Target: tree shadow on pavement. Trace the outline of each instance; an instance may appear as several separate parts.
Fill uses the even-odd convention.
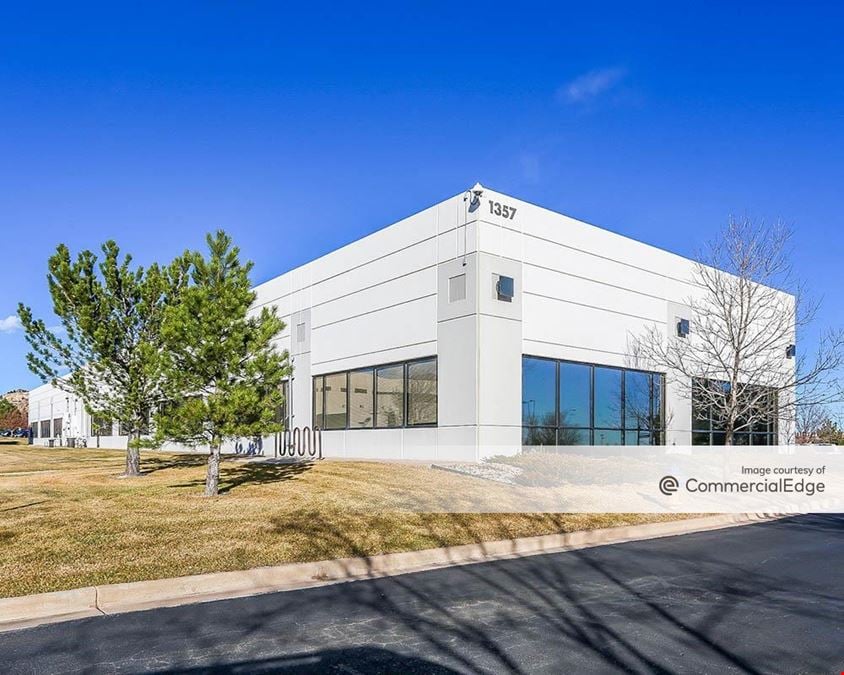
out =
[[[827,589],[803,587],[798,597],[780,594],[784,580],[767,575],[756,562],[738,566],[723,562],[716,549],[710,556],[687,558],[683,554],[654,550],[650,542],[633,542],[622,545],[570,551],[568,565],[553,565],[546,556],[527,557],[499,565],[471,564],[457,568],[465,583],[442,588],[419,582],[429,573],[378,578],[376,593],[364,592],[355,584],[344,584],[337,590],[385,622],[395,623],[458,666],[479,672],[489,668],[510,672],[526,672],[522,657],[515,657],[497,635],[527,630],[543,639],[559,657],[575,653],[595,665],[637,672],[672,673],[683,665],[677,654],[694,653],[704,664],[744,673],[762,673],[777,665],[777,655],[771,655],[766,665],[759,665],[736,649],[729,630],[723,627],[740,606],[755,602],[754,610],[797,615],[836,626],[844,609],[844,598]],[[313,513],[308,526],[309,536],[327,538],[330,548],[345,547],[367,563],[372,577],[380,576],[364,550],[337,528],[337,521],[318,523]],[[805,528],[839,536],[844,532],[844,519],[818,516],[745,527]],[[484,538],[476,534],[470,514],[449,514],[450,525],[462,528],[469,539],[483,545]],[[483,588],[483,595],[505,599],[496,607],[485,608],[477,592]],[[681,578],[664,579],[652,570],[667,566]],[[432,525],[448,514],[429,514],[432,535],[442,528]],[[474,605],[473,612],[463,611],[464,602]],[[693,620],[685,617],[690,606],[695,609]],[[502,527],[501,539],[510,538],[506,527]]]
[[[304,513],[276,523],[280,535],[305,536],[328,550],[346,548],[366,563],[371,580],[92,619],[35,629],[27,646],[14,645],[12,638],[0,634],[0,655],[6,642],[21,665],[49,671],[49,664],[80,664],[80,669],[130,664],[118,658],[123,649],[135,670],[188,668],[179,672],[261,673],[352,672],[642,672],[823,672],[844,657],[844,646],[831,637],[844,614],[844,599],[835,585],[815,583],[801,578],[800,563],[770,568],[765,544],[773,537],[782,556],[783,542],[821,535],[820,544],[813,538],[805,549],[842,538],[844,517],[813,516],[667,538],[382,577],[367,550],[344,531],[342,521]],[[490,537],[488,518],[481,533],[478,517],[471,514],[419,514],[431,535],[446,544],[444,526],[463,529],[464,539],[481,543]],[[782,633],[803,618],[794,640]],[[757,535],[755,543],[736,553],[745,539]],[[513,536],[502,521],[500,539]],[[805,642],[803,629],[813,636],[810,644]]]
[[[285,675],[302,675],[312,673],[366,673],[372,675],[385,675],[423,673],[433,675],[455,675],[457,671],[423,658],[403,655],[390,650],[376,647],[355,647],[344,649],[327,649],[319,651],[299,653],[270,658],[217,664],[211,667],[203,667],[157,671],[161,673],[189,674],[200,673],[227,675],[278,673]]]

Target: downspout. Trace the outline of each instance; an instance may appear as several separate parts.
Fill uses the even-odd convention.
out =
[[[476,379],[475,394],[476,414],[475,437],[475,461],[480,462],[480,438],[481,366],[480,352],[481,348],[480,304],[481,294],[480,265],[479,227],[476,227],[476,253],[475,286],[475,306],[476,340],[475,358],[476,362]],[[464,239],[466,243],[464,247],[464,266],[468,247],[466,231],[468,224],[468,214],[464,225]]]

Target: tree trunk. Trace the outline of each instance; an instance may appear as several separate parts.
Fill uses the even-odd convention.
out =
[[[126,466],[125,475],[133,477],[140,476],[140,431],[136,431],[127,441]]]
[[[218,495],[219,481],[220,451],[220,445],[218,441],[211,444],[207,468],[206,483],[204,496],[214,496]]]

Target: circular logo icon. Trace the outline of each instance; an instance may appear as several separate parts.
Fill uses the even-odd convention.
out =
[[[669,496],[677,492],[679,485],[678,479],[670,475],[665,475],[659,482],[659,488],[663,495]]]

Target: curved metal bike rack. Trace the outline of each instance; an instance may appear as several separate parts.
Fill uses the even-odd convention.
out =
[[[281,443],[276,455],[280,458],[295,458],[322,459],[322,449],[321,428],[304,426],[284,430],[281,435]]]

